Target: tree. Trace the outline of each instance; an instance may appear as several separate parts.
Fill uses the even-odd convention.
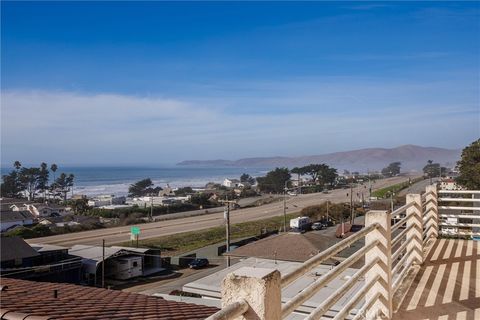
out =
[[[176,196],[186,196],[186,195],[195,193],[195,192],[192,188],[187,186],[188,187],[179,188],[174,192]]]
[[[22,193],[23,189],[22,185],[19,180],[19,175],[17,171],[13,170],[7,175],[3,175],[2,178],[2,183],[0,187],[0,193],[2,197],[4,197],[17,198],[21,196],[21,191]]]
[[[394,163],[390,163],[386,168],[382,169],[381,174],[387,177],[392,177],[397,175],[400,173],[401,163],[402,162],[392,162]]]
[[[154,189],[151,187],[153,187],[153,183],[151,179],[147,178],[136,182],[128,187],[128,196],[131,197],[141,197],[151,193]]]
[[[311,164],[301,168],[305,174],[306,174],[311,176],[313,182],[316,183],[320,172],[321,169],[322,171],[322,164]]]
[[[432,160],[428,160],[426,166],[424,166],[423,171],[426,176],[430,178],[441,176],[443,176],[446,174],[447,170],[447,168],[445,167],[440,167],[442,166],[438,163],[433,163],[433,161]]]
[[[305,174],[304,167],[294,167],[290,172],[294,174],[297,174],[297,179],[299,186],[300,184],[300,176]]]
[[[39,190],[40,180],[40,168],[30,167],[32,168],[22,167],[19,171],[19,180],[23,190],[26,191],[28,200],[34,200],[36,191]]]
[[[46,191],[48,188],[49,176],[49,172],[48,167],[46,163],[42,162],[40,166],[40,169],[38,181],[38,189],[43,192],[44,196],[44,201],[46,198]]]
[[[294,168],[296,172],[300,172],[302,174],[307,174],[311,176],[312,180],[316,185],[317,181],[322,186],[326,184],[333,185],[335,182],[337,176],[337,171],[335,168],[331,168],[325,164],[312,164],[299,168]]]
[[[457,182],[466,188],[476,190],[480,189],[480,139],[478,139],[462,150],[461,160],[457,162],[457,168],[460,174],[458,178],[457,177]]]
[[[67,195],[73,185],[74,181],[74,175],[72,174],[66,175],[68,174],[62,173],[61,173],[59,177],[55,180],[54,185],[55,190],[58,190],[63,196],[64,201],[65,203],[67,199]]]
[[[20,162],[19,161],[15,161],[14,164],[15,169],[18,171],[21,167],[22,166]]]
[[[277,168],[267,173],[266,177],[257,177],[258,189],[264,192],[268,192],[283,193],[286,183],[288,188],[288,183],[291,177],[288,168]]]
[[[251,177],[249,174],[243,173],[240,177],[240,181],[243,183],[247,183],[251,185],[255,184],[255,178]]]

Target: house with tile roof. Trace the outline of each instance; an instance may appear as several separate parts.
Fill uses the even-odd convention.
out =
[[[0,319],[34,319],[38,320],[57,319],[73,319],[77,320],[106,319],[114,320],[125,319],[133,320],[148,319],[171,320],[204,319],[216,312],[218,308],[179,302],[169,301],[162,298],[120,291],[67,284],[43,282],[38,282],[7,278],[2,278],[0,302]]]

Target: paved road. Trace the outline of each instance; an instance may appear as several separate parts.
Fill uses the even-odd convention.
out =
[[[149,223],[140,225],[141,231],[141,239],[145,239],[152,238],[184,232],[199,230],[224,225],[223,212],[203,215]],[[101,229],[26,240],[30,243],[52,244],[70,247],[76,244],[101,245],[103,238],[108,246],[122,242],[129,241],[130,235],[130,226],[124,226],[105,229]],[[341,189],[339,190],[334,190],[328,194],[320,193],[301,195],[288,197],[287,202],[287,213],[292,213],[300,211],[304,207],[321,203],[327,200],[337,203],[348,202],[350,198],[346,195],[351,191],[348,189]],[[247,208],[232,211],[230,220],[232,224],[263,219],[283,214],[283,202],[276,202],[257,207]],[[381,188],[404,181],[408,180],[408,177],[402,176],[379,180],[371,186],[373,190]],[[368,187],[360,185],[353,192],[355,201],[360,201],[362,192],[367,199],[368,195]],[[358,192],[360,197],[356,197]]]

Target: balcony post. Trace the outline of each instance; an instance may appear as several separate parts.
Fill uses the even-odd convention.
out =
[[[438,200],[437,187],[434,185],[430,185],[426,187],[426,197],[425,202],[426,200],[425,217],[425,227],[427,231],[426,238],[438,238],[439,228],[438,205]]]
[[[233,303],[244,300],[248,303],[249,307],[245,313],[236,319],[249,320],[281,320],[281,276],[278,270],[262,268],[243,267],[227,275],[222,282],[222,307],[225,307]]]
[[[365,254],[365,265],[378,257],[380,261],[366,273],[365,282],[367,284],[378,276],[380,277],[380,281],[377,281],[365,295],[366,304],[370,303],[380,293],[380,298],[373,302],[370,307],[366,310],[366,319],[392,318],[392,300],[393,296],[392,281],[391,238],[391,216],[387,211],[374,210],[366,212],[365,222],[365,226],[378,223],[381,226],[367,234],[365,238],[365,246],[377,241],[379,243]]]
[[[423,264],[423,218],[421,196],[420,194],[406,194],[406,204],[413,203],[415,204],[406,210],[406,215],[411,217],[407,221],[407,228],[412,228],[406,233],[407,248],[406,246],[407,252],[412,252],[407,259],[407,264],[411,262],[419,264]]]

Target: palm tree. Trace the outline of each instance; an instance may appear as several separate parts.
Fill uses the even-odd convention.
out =
[[[54,182],[55,180],[55,172],[57,171],[58,167],[56,164],[52,164],[50,169],[52,170],[54,176],[53,177]]]
[[[54,190],[56,187],[56,181],[55,172],[57,171],[58,167],[55,163],[53,163],[50,168],[52,170],[53,174],[53,183],[51,185],[51,191],[54,192]],[[54,195],[54,201],[55,199],[55,193]]]
[[[18,171],[21,167],[22,166],[20,162],[19,161],[15,161],[14,164],[15,169]]]

